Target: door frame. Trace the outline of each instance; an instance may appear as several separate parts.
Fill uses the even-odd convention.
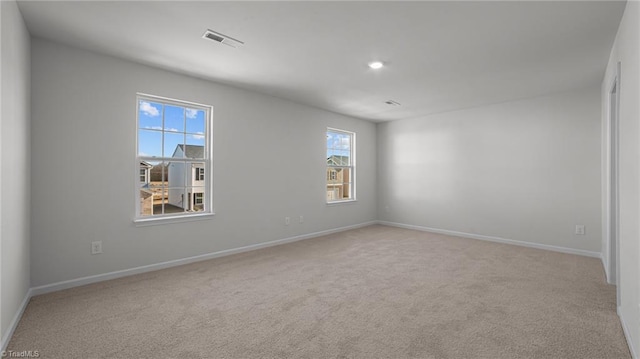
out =
[[[606,173],[607,177],[606,200],[606,226],[607,230],[606,234],[607,246],[607,282],[616,286],[617,302],[617,306],[620,306],[620,252],[619,229],[619,132],[620,86],[620,63],[618,62],[615,73],[607,92],[608,105],[607,118],[607,153],[606,158],[607,162]]]

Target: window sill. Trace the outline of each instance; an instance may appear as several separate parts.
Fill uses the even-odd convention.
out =
[[[161,225],[166,224],[188,222],[206,220],[213,218],[215,215],[215,213],[198,213],[200,214],[195,214],[175,216],[171,216],[150,218],[138,218],[133,221],[136,227],[150,226],[155,225]]]
[[[343,204],[351,204],[357,202],[357,200],[355,199],[349,199],[347,200],[342,200],[338,201],[326,202],[326,205],[331,206]]]

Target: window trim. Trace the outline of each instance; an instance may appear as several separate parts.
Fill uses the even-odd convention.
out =
[[[334,200],[325,200],[327,205],[334,205],[355,202],[357,201],[356,190],[357,189],[356,182],[357,178],[356,161],[356,132],[329,127],[327,127],[325,133],[325,159],[326,157],[326,153],[328,149],[326,145],[326,135],[330,132],[349,135],[351,138],[350,149],[349,147],[350,155],[350,166],[330,166],[325,163],[325,173],[327,168],[349,168],[351,171],[351,179],[349,183],[351,183],[351,196],[350,198]],[[326,199],[327,184],[327,180],[325,180],[325,197]]]
[[[203,201],[204,207],[204,211],[198,212],[192,212],[174,213],[145,216],[140,216],[140,176],[135,176],[134,199],[135,203],[133,221],[138,226],[143,226],[170,223],[186,222],[196,220],[208,219],[215,215],[213,204],[213,123],[214,107],[210,105],[138,92],[135,98],[135,142],[134,153],[136,173],[141,170],[140,161],[158,161],[167,163],[170,162],[170,157],[139,156],[140,102],[141,101],[161,102],[164,105],[176,106],[201,110],[205,111],[205,159],[186,159],[185,164],[196,161],[204,163],[204,182],[203,186],[205,189]],[[189,187],[185,182],[186,187]]]

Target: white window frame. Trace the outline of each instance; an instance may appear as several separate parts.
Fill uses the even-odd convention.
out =
[[[148,179],[147,180],[148,173],[149,172],[145,169],[141,167],[139,171],[139,175],[140,183],[147,183]]]
[[[198,193],[193,193],[194,199],[193,197],[193,201],[194,205],[200,205],[204,203],[204,196],[196,196],[198,195],[202,195],[202,193]],[[200,202],[198,202],[197,198],[201,199],[200,200]]]
[[[326,169],[350,169],[351,178],[350,179],[350,192],[351,196],[348,198],[332,200],[328,200],[325,202],[329,205],[353,202],[357,201],[356,192],[356,133],[354,132],[335,128],[327,127],[325,134],[326,137],[329,132],[349,135],[351,138],[349,151],[350,149],[350,164],[348,165],[337,166],[326,164]],[[325,182],[325,193],[327,190],[329,178]],[[328,149],[326,146],[326,140],[325,143],[325,159]]]
[[[151,225],[205,219],[214,215],[213,204],[213,117],[213,106],[192,102],[142,93],[136,93],[136,117],[135,126],[136,140],[134,152],[136,160],[136,186],[134,191],[135,205],[135,209],[134,222],[138,225]],[[139,107],[140,101],[147,101],[169,105],[205,111],[205,144],[204,159],[193,159],[189,158],[179,159],[168,157],[144,156],[139,156],[139,132],[140,128]],[[197,162],[204,163],[204,178],[203,185],[198,187],[204,187],[204,196],[203,200],[204,210],[199,212],[189,212],[161,214],[148,216],[141,216],[140,199],[140,161],[153,162],[159,162],[167,164],[172,161],[183,162],[187,165],[191,162]],[[187,198],[186,192],[192,187],[185,181],[184,198]]]

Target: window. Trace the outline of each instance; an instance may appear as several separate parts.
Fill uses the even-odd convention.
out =
[[[327,158],[327,173],[326,194],[328,203],[340,202],[341,201],[355,200],[355,133],[336,129],[328,129],[326,134],[327,140],[326,156]]]
[[[195,180],[198,181],[204,181],[204,175],[205,169],[201,167],[196,167],[195,170]]]
[[[212,204],[211,175],[211,123],[212,107],[198,104],[146,95],[138,94],[137,99],[137,158],[139,179],[136,191],[136,219],[140,220],[192,215],[196,214],[211,213]]]

